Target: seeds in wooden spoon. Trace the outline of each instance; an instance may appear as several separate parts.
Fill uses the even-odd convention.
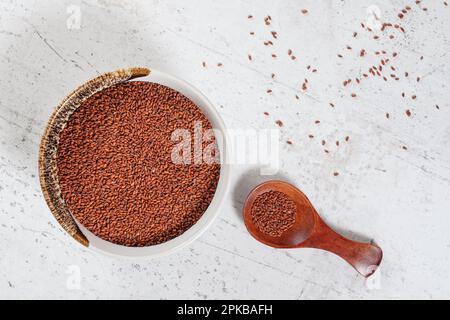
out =
[[[254,224],[258,229],[258,230],[267,235],[274,237],[279,237],[287,230],[292,227],[295,221],[297,207],[294,201],[286,194],[278,191],[268,191],[257,196],[251,208],[251,217]]]

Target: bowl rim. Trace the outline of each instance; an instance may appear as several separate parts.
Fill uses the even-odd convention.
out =
[[[162,71],[151,69],[147,77],[139,80],[140,81],[151,82],[161,84],[179,92],[194,102],[211,123],[213,129],[218,130],[222,135],[221,139],[217,139],[220,152],[220,175],[214,195],[207,209],[197,221],[193,225],[180,235],[163,243],[155,245],[142,247],[132,247],[116,244],[102,239],[92,233],[85,227],[72,215],[72,217],[83,236],[87,238],[87,245],[70,233],[70,235],[83,244],[89,251],[98,252],[109,256],[134,258],[143,257],[157,257],[167,255],[176,251],[190,244],[203,234],[212,224],[220,213],[220,210],[228,192],[231,178],[230,151],[229,139],[224,121],[218,111],[206,96],[198,89],[186,81]],[[54,218],[58,218],[55,214],[58,209],[54,204],[51,198],[45,193],[49,191],[43,178],[43,167],[46,165],[40,156],[39,171],[41,179],[41,188],[45,196],[48,205],[53,214]],[[59,112],[58,108],[50,118],[47,125],[50,128],[53,124],[54,116]],[[41,146],[46,147],[44,141],[49,130],[47,128],[41,142]],[[58,219],[55,220],[68,232]],[[133,76],[124,81],[133,81]],[[65,100],[71,96],[69,95]]]

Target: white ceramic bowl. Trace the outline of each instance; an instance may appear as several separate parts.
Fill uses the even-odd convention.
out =
[[[96,251],[113,255],[133,257],[142,256],[158,256],[170,253],[187,245],[192,242],[208,229],[218,215],[222,204],[227,194],[230,182],[229,147],[224,123],[217,111],[210,101],[197,89],[186,82],[162,72],[152,69],[150,75],[144,78],[137,79],[137,81],[148,81],[164,85],[173,89],[183,94],[195,103],[202,111],[209,120],[214,129],[222,132],[223,139],[217,139],[220,155],[221,166],[219,179],[215,194],[209,206],[200,219],[180,236],[163,243],[151,246],[141,247],[131,247],[115,244],[102,239],[92,233],[75,219],[80,229],[89,241],[89,248]]]

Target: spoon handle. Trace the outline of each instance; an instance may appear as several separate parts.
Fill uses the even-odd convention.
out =
[[[367,243],[358,242],[350,240],[342,236],[333,230],[320,219],[319,220],[314,230],[309,238],[297,247],[305,247],[321,249],[331,252],[339,256],[345,260],[357,270],[361,274],[367,278],[375,272],[382,260],[382,250],[378,246]]]

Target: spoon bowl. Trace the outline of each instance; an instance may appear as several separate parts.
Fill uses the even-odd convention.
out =
[[[245,201],[243,209],[244,221],[248,231],[255,239],[267,245],[277,248],[316,248],[331,252],[341,257],[354,267],[359,273],[366,277],[374,273],[380,264],[382,259],[382,250],[378,246],[368,243],[364,243],[350,240],[337,233],[328,226],[320,217],[309,200],[304,193],[294,186],[284,181],[271,180],[263,183],[255,187],[250,193]],[[252,209],[254,202],[258,196],[271,191],[275,191],[282,192],[295,202],[296,206],[296,214],[294,224],[287,230],[277,237],[272,236],[265,233],[258,229],[252,218]]]

